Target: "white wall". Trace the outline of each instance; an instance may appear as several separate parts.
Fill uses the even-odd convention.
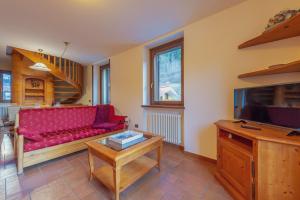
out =
[[[300,8],[300,1],[294,0],[251,0],[237,6],[205,19],[184,28],[185,40],[185,93],[186,97],[185,102],[186,106],[185,113],[185,150],[196,153],[212,158],[216,158],[216,130],[213,123],[219,119],[231,119],[233,116],[233,88],[276,83],[283,82],[300,81],[300,74],[294,74],[246,79],[242,80],[237,78],[239,74],[252,71],[258,69],[271,65],[283,63],[299,59],[300,54],[300,38],[287,40],[242,50],[238,50],[237,47],[240,43],[252,38],[262,32],[269,18],[281,10],[288,8]]]
[[[241,80],[237,78],[238,74],[251,71],[262,68],[266,66],[288,62],[299,59],[300,53],[300,37],[258,46],[238,51],[237,46],[241,43],[261,33],[266,25],[269,18],[280,11],[289,8],[293,9],[300,8],[300,0],[248,0],[248,1],[189,25],[177,31],[184,31],[185,47],[184,75],[185,77],[185,110],[184,114],[185,150],[198,154],[212,158],[216,158],[216,129],[213,123],[220,119],[231,119],[233,116],[233,88],[240,87],[287,82],[300,81],[300,74],[289,74],[247,79]],[[138,123],[142,126],[143,110],[141,107],[143,100],[143,67],[145,58],[144,53],[144,48],[150,42],[122,53],[111,58],[111,87],[112,103],[124,114],[129,115],[132,124]]]
[[[130,128],[137,124],[141,127],[143,120],[143,115],[141,107],[143,103],[143,47],[137,47],[116,56],[111,57],[110,61],[111,69],[111,104],[116,106],[117,111],[121,114],[128,116],[130,121]]]

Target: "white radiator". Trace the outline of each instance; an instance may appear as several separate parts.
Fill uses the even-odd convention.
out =
[[[162,136],[164,137],[164,141],[178,145],[181,144],[181,114],[176,112],[167,112],[151,111],[147,111],[146,116],[147,127],[147,131],[151,132],[156,135]]]

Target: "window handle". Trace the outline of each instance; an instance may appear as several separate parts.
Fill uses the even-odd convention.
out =
[[[150,85],[151,90],[153,87],[153,81]]]

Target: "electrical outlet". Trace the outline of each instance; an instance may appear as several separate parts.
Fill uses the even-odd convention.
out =
[[[134,127],[137,128],[140,126],[137,124],[135,124]]]

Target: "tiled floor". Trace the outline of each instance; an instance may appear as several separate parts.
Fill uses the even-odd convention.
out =
[[[112,193],[96,180],[88,181],[88,170],[87,151],[77,153],[25,169],[24,174],[19,176],[16,175],[16,167],[10,138],[5,134],[1,148],[0,161],[0,200],[92,200],[108,200],[113,199]],[[226,200],[231,198],[215,179],[213,175],[216,165],[190,156],[182,153],[179,149],[171,145],[165,145],[163,153],[162,168],[161,173],[156,169],[154,169],[121,194],[121,200],[198,200],[202,199],[211,200]],[[101,161],[97,160],[97,166],[104,165]]]

